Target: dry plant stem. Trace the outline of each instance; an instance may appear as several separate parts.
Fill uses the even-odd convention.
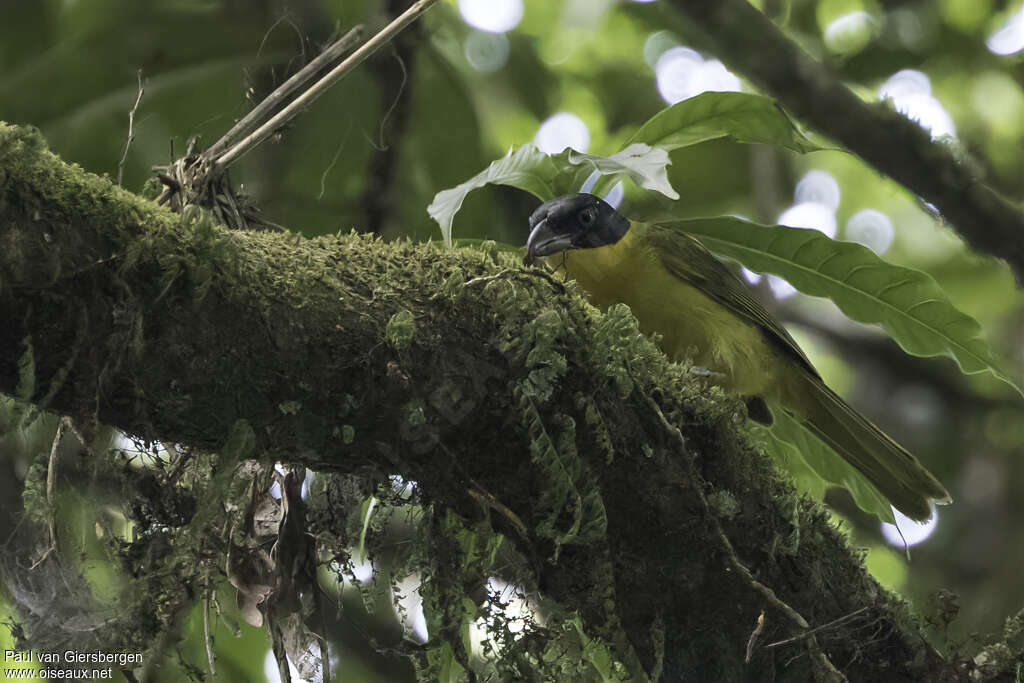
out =
[[[565,286],[541,268],[517,269],[507,268],[491,276],[473,278],[465,282],[464,286],[469,287],[474,287],[486,284],[510,276],[522,278],[529,276],[539,277],[549,282],[559,294],[565,294]]]
[[[215,176],[221,173],[240,157],[263,142],[277,130],[286,124],[303,109],[307,107],[339,80],[353,70],[367,58],[390,41],[435,4],[438,0],[419,0],[407,10],[364,44],[346,59],[294,100],[277,114],[222,155],[214,160],[211,174]]]
[[[733,568],[742,576],[746,583],[759,593],[771,604],[782,612],[801,628],[809,629],[810,625],[802,615],[778,597],[772,588],[756,580],[750,571],[739,559],[717,516],[713,512],[705,495],[684,438],[678,429],[669,422],[654,399],[641,390],[646,403],[657,416],[661,425],[678,442],[681,453],[690,467],[696,493]],[[812,634],[807,634],[809,654],[819,667],[833,681],[847,681],[846,677],[838,671],[821,650]]]
[[[144,89],[142,79],[142,70],[140,67],[137,71],[138,88],[136,100],[129,112],[129,125],[127,138],[123,153],[118,164],[118,170],[117,185],[122,186],[123,172],[130,146],[134,139],[134,119],[144,93]]]
[[[865,606],[848,614],[801,634],[781,641],[777,641],[766,645],[763,647],[772,648],[787,645],[801,640],[810,637],[818,632],[839,626],[849,621],[864,612],[869,608]]]
[[[363,38],[363,25],[357,25],[327,48],[311,61],[272,92],[210,147],[204,154],[208,159],[215,159],[225,151],[233,141],[250,131],[269,116],[290,97],[292,93],[304,86],[314,77],[350,50]]]
[[[58,468],[58,451],[61,440],[69,419],[65,417],[60,420],[53,439],[48,463],[46,496],[48,508],[48,525],[51,550],[55,550],[57,546],[55,498],[56,479]]]

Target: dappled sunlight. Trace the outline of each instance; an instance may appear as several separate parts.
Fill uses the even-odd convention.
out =
[[[265,654],[264,659],[264,673],[267,683],[281,683],[282,680],[278,666],[277,660],[272,650],[268,649]],[[294,683],[303,683],[305,680],[300,674],[298,670],[290,660],[288,660],[288,665],[291,681]]]
[[[374,563],[366,557],[358,557],[354,553],[351,558],[351,564],[352,574],[357,581],[364,583],[371,580],[376,570]]]
[[[956,129],[952,118],[942,104],[932,94],[931,82],[927,75],[917,70],[905,69],[894,74],[879,88],[878,95],[880,99],[891,101],[894,108],[929,131],[933,138],[956,135]]]
[[[540,150],[548,154],[558,154],[568,147],[580,152],[586,152],[590,144],[590,132],[585,123],[577,115],[567,112],[561,112],[553,115],[544,121],[539,128],[534,138],[534,142]]]
[[[830,51],[841,54],[846,54],[858,52],[867,46],[876,33],[878,26],[877,20],[867,12],[859,10],[838,17],[828,24],[823,34],[823,40]]]
[[[466,38],[463,45],[463,52],[467,62],[474,70],[484,73],[493,72],[503,67],[507,63],[510,52],[509,42],[504,33],[497,33],[477,30],[469,33]]]
[[[490,599],[497,603],[490,616],[481,616],[470,624],[469,634],[472,652],[478,656],[486,655],[482,644],[488,639],[490,630],[506,628],[517,640],[529,622],[537,621],[537,616],[530,607],[520,587],[508,584],[500,579],[492,577],[487,580],[487,591]]]
[[[701,54],[690,48],[680,46],[670,48],[659,56],[654,67],[656,75],[658,91],[667,103],[674,104],[702,93],[712,91],[741,91],[741,81],[733,74],[717,59],[705,60]]]
[[[671,31],[665,30],[661,30],[650,34],[646,39],[643,46],[643,57],[645,62],[653,69],[656,67],[659,57],[670,49],[679,46],[679,41]]]
[[[780,214],[776,223],[790,227],[816,229],[831,238],[835,238],[837,227],[834,209],[824,204],[815,201],[799,202],[788,208]]]
[[[400,609],[396,609],[396,615],[417,641],[422,643],[427,641],[429,636],[423,607],[423,600],[420,594],[421,579],[419,575],[413,574],[402,579],[398,586],[399,595],[397,603]]]
[[[478,30],[496,33],[503,33],[512,30],[518,26],[523,17],[524,9],[522,0],[459,0],[459,10],[465,22]]]
[[[888,215],[875,209],[864,209],[854,214],[847,220],[844,230],[844,236],[846,240],[858,243],[869,248],[877,254],[884,254],[892,245],[894,238],[894,230],[892,222]]]
[[[822,170],[810,170],[799,180],[794,190],[794,204],[780,213],[776,220],[776,224],[797,228],[816,229],[831,238],[835,237],[837,230],[835,212],[840,203],[841,193],[838,183],[832,175]],[[797,291],[788,281],[776,275],[766,275],[766,282],[776,299],[783,299],[793,296]],[[756,282],[745,274],[749,282]]]
[[[1024,50],[1024,8],[1010,16],[1010,17],[1002,27],[990,35],[986,41],[986,45],[993,54],[1004,56],[1012,55]]]
[[[778,299],[784,299],[793,296],[798,291],[790,283],[780,276],[770,274],[766,276],[766,281],[774,296]]]
[[[826,171],[816,169],[807,172],[798,182],[795,188],[794,195],[795,202],[798,204],[811,202],[820,204],[830,208],[833,212],[838,208],[841,196],[839,185],[835,178]],[[801,226],[805,227],[816,227],[814,226]]]
[[[894,546],[900,547],[917,545],[930,537],[936,528],[938,515],[937,510],[933,509],[931,517],[922,524],[911,520],[893,507],[892,511],[896,521],[896,525],[885,522],[881,522],[881,531],[887,542]]]

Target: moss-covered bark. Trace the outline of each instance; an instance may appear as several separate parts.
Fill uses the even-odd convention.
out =
[[[451,514],[467,528],[488,526],[505,535],[524,559],[515,578],[539,589],[567,614],[578,613],[587,634],[605,641],[627,669],[671,680],[805,680],[828,675],[825,658],[854,681],[923,680],[947,667],[925,643],[902,602],[880,588],[818,507],[797,497],[745,434],[742,407],[664,358],[637,329],[626,308],[599,315],[574,291],[519,267],[503,255],[342,235],[306,240],[293,235],[226,231],[197,211],[178,216],[54,157],[32,130],[0,126],[0,391],[89,425],[105,423],[147,439],[306,465],[322,472],[400,476],[418,482],[442,536]],[[873,622],[873,630],[833,629],[785,648],[755,648],[750,663],[743,663],[747,642],[762,609],[767,613],[761,644],[792,636],[802,630],[762,589],[766,586],[813,628],[867,606],[858,623]],[[439,571],[442,602],[465,590],[466,569],[480,559],[464,545],[445,550],[435,537],[427,551],[464,564]]]

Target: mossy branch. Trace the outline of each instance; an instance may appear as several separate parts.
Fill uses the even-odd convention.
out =
[[[237,450],[330,473],[389,475],[416,481],[433,508],[500,531],[526,560],[522,584],[536,587],[584,626],[586,638],[605,643],[632,678],[658,672],[666,680],[811,680],[817,659],[794,656],[793,648],[755,649],[750,664],[743,663],[751,625],[766,610],[765,643],[800,635],[779,610],[732,569],[719,534],[724,534],[750,574],[815,627],[860,609],[878,624],[873,641],[859,641],[841,629],[817,635],[822,654],[852,680],[915,679],[952,667],[927,646],[903,604],[878,586],[821,509],[795,495],[745,434],[741,405],[665,359],[620,308],[602,317],[570,287],[564,292],[500,255],[344,235],[307,239],[287,234],[225,230],[199,210],[176,215],[51,155],[37,132],[0,124],[0,390],[46,409],[71,416],[80,425],[109,424],[138,437],[241,457]],[[662,415],[685,438],[689,462],[680,462],[676,443],[663,429]],[[27,343],[31,345],[32,385],[24,382]],[[530,457],[557,448],[559,475],[550,459]],[[542,425],[555,442],[532,445]],[[520,399],[530,387],[530,412],[525,420]],[[794,524],[800,527],[799,545],[772,542],[793,537]],[[706,500],[731,500],[728,515]],[[481,506],[481,491],[496,503]]]

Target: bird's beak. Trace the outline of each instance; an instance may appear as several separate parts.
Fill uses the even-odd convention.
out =
[[[530,266],[538,257],[550,255],[572,248],[571,237],[567,235],[553,233],[548,227],[546,218],[536,223],[527,240],[525,263]]]

